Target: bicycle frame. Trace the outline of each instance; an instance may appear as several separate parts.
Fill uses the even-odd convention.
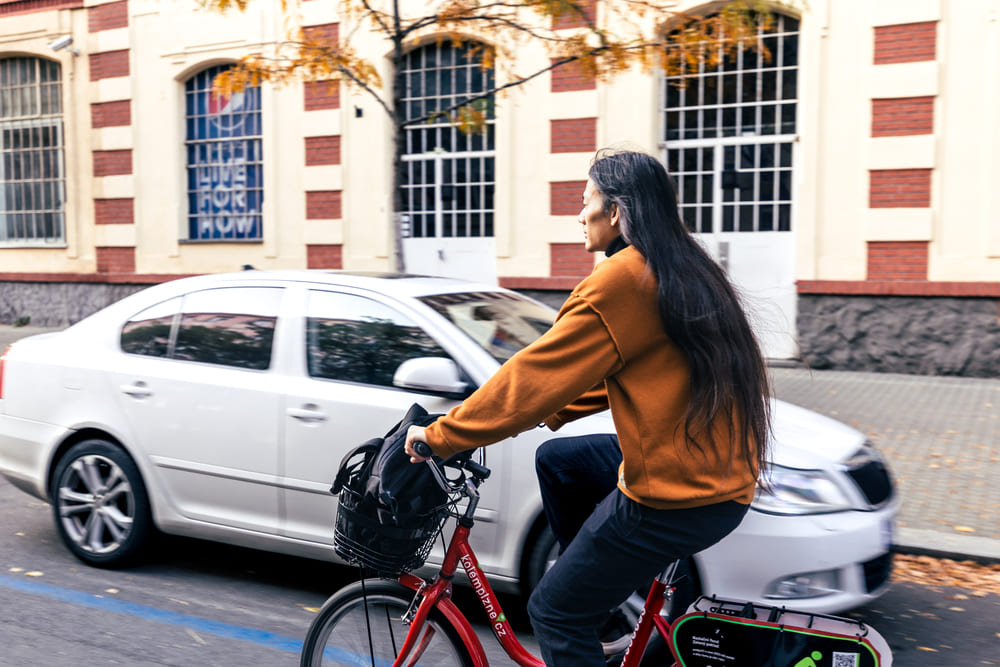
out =
[[[475,667],[488,667],[488,660],[481,642],[467,619],[450,598],[453,577],[460,563],[469,578],[483,608],[491,622],[491,629],[506,652],[520,667],[544,667],[544,663],[532,654],[518,641],[494,592],[479,567],[478,562],[468,540],[471,525],[460,519],[450,542],[439,573],[431,583],[411,574],[404,574],[399,581],[421,595],[421,601],[410,623],[409,631],[393,667],[403,667],[414,663],[419,658],[420,650],[416,643],[430,610],[436,606],[455,627],[469,651]],[[410,654],[416,649],[412,659]]]
[[[480,603],[490,620],[492,632],[510,658],[520,667],[545,667],[543,661],[529,652],[518,640],[493,590],[479,567],[474,551],[468,541],[473,520],[462,516],[451,539],[438,575],[430,583],[412,574],[403,574],[398,581],[421,595],[420,603],[415,612],[407,611],[412,617],[408,634],[392,667],[402,667],[415,664],[423,650],[417,643],[422,629],[431,610],[436,607],[456,629],[470,653],[475,667],[488,667],[488,660],[481,642],[465,616],[451,599],[453,577],[460,563],[465,571]],[[645,604],[620,667],[637,667],[654,628],[668,641],[671,625],[659,614],[664,604],[666,589],[676,567],[676,563],[655,580],[647,596]]]

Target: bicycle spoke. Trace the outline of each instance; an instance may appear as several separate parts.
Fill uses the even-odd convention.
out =
[[[413,593],[406,590],[386,592],[386,586],[393,582],[377,582],[362,593],[360,587],[355,589],[355,594],[338,601],[332,606],[325,606],[310,631],[306,641],[308,652],[303,664],[310,665],[348,667],[391,667],[398,658],[410,626],[402,621]],[[400,664],[404,667],[464,667],[470,664],[468,654],[457,635],[438,613],[433,613],[426,622],[414,647]]]

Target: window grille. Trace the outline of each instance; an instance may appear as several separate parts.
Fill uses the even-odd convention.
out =
[[[0,59],[0,163],[0,245],[30,245],[61,244],[65,242],[64,221],[65,186],[64,139],[61,100],[61,69],[58,63],[37,58],[15,58]]]
[[[725,232],[786,231],[791,230],[793,149],[797,126],[798,19],[777,14],[771,28],[757,32],[758,46],[766,47],[767,58],[761,49],[743,48],[711,69],[702,63],[697,71],[666,77],[664,111],[667,166],[677,186],[683,219],[692,231],[700,233]]]
[[[200,72],[186,83],[186,138],[188,194],[188,239],[195,241],[241,240],[259,240],[262,236],[263,166],[261,131],[261,99],[259,86],[249,87],[240,92],[221,94],[213,91],[213,80],[228,67],[218,66]]]
[[[405,134],[404,212],[409,215],[411,237],[492,237],[494,233],[495,145],[495,123],[492,94],[482,101],[487,120],[482,130],[471,134],[464,133],[443,114],[434,115],[494,87],[493,70],[482,68],[481,45],[468,44],[457,47],[447,43],[430,45],[408,52],[404,64],[406,88],[403,100],[407,120],[430,119],[407,128]]]

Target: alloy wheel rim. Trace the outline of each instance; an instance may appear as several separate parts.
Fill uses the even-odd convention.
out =
[[[119,465],[105,456],[90,454],[75,459],[67,468],[60,479],[58,491],[58,506],[61,525],[72,542],[83,552],[97,555],[110,553],[120,548],[130,535],[135,518],[135,497],[127,476]]]

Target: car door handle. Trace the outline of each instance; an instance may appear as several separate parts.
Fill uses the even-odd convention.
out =
[[[322,422],[327,420],[327,414],[319,410],[318,406],[312,404],[308,404],[300,408],[290,408],[286,411],[288,415],[300,421],[308,423]]]
[[[122,392],[134,398],[147,398],[154,393],[147,387],[145,382],[138,381],[130,385],[122,385],[120,388]]]

